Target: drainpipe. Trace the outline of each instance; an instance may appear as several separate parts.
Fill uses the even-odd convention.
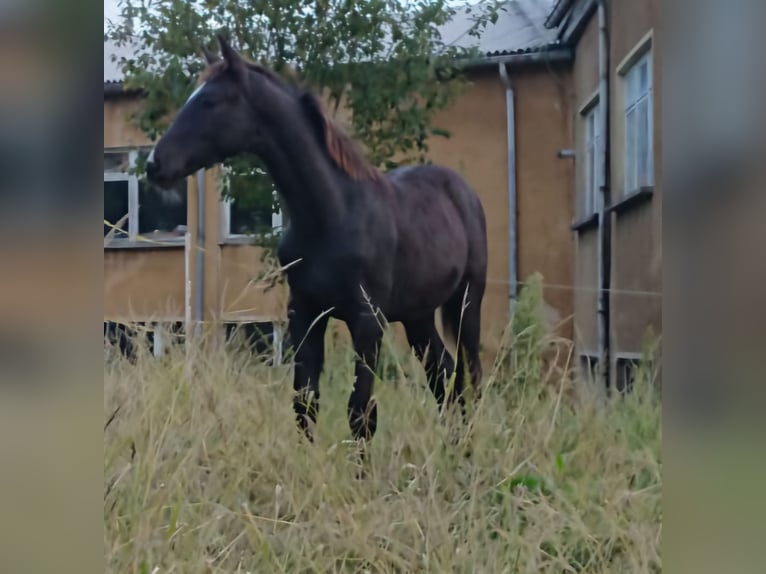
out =
[[[609,61],[608,54],[608,36],[606,6],[606,0],[598,0],[599,50],[599,110],[602,148],[600,152],[601,199],[599,207],[598,248],[598,330],[598,340],[603,381],[606,389],[610,389],[611,362],[610,357],[610,317],[611,251],[611,216],[605,212],[610,200],[610,167],[609,152],[610,148],[609,127],[609,95],[608,72]]]
[[[518,283],[517,240],[517,204],[515,126],[514,93],[508,75],[505,62],[500,62],[498,66],[500,77],[505,87],[506,101],[508,181],[509,229],[509,270],[510,310],[512,314],[515,309]]]
[[[199,338],[201,332],[203,316],[204,274],[205,216],[204,169],[199,169],[197,173],[197,222],[196,237],[197,241],[196,260],[196,268],[195,313],[196,323],[195,328],[195,336]]]

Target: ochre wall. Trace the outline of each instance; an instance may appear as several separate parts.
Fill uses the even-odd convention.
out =
[[[268,289],[266,279],[260,279],[262,272],[268,269],[261,261],[262,249],[247,245],[225,245],[221,249],[222,253],[220,270],[221,284],[220,290],[222,319],[226,321],[234,321],[252,318],[263,320],[284,320],[287,301],[287,290],[280,286]]]
[[[108,249],[104,249],[104,320],[166,320],[181,321],[184,316],[184,245],[177,247]]]
[[[609,47],[611,192],[613,205],[623,197],[624,105],[621,76],[618,71],[620,65],[645,37],[652,31],[653,94],[654,194],[649,201],[633,206],[622,212],[612,214],[612,249],[610,310],[612,359],[623,353],[637,353],[641,351],[642,339],[648,326],[652,325],[656,335],[661,332],[661,297],[657,295],[662,289],[662,225],[661,71],[660,0],[636,0],[631,2],[611,2],[609,11],[610,43]],[[576,341],[581,352],[597,352],[597,293],[590,288],[597,286],[598,260],[597,228],[593,227],[576,233],[575,282],[580,287],[575,298]],[[577,46],[573,80],[575,108],[572,115],[576,123],[575,147],[578,158],[584,157],[584,122],[577,111],[588,101],[598,88],[598,23],[594,12]],[[577,159],[577,205],[581,202],[584,182],[581,159]]]
[[[114,99],[104,100],[104,148],[142,146],[151,145],[150,141],[130,119],[130,115],[140,108],[140,100],[133,98],[116,98]]]
[[[632,2],[618,2],[612,4],[610,24],[612,30],[610,51],[613,111],[612,131],[613,201],[618,201],[624,194],[622,159],[624,152],[624,102],[622,80],[618,67],[650,32],[652,45],[654,184],[654,193],[650,200],[613,215],[612,249],[613,253],[611,310],[613,354],[640,352],[645,331],[651,326],[656,336],[662,332],[662,298],[657,295],[662,289],[662,176],[661,83],[662,53],[660,28],[661,8],[659,0],[637,0]]]
[[[598,354],[597,322],[598,250],[598,227],[589,227],[573,232],[575,245],[574,282],[578,288],[574,294],[575,326],[574,339],[578,353]],[[580,112],[592,99],[598,88],[598,22],[594,14],[590,19],[576,48],[573,76],[573,110],[572,117],[575,124],[575,137],[574,142],[576,171],[574,177],[576,189],[576,219],[581,217],[585,190],[585,121]]]
[[[523,281],[534,273],[540,272],[546,285],[543,294],[547,305],[546,316],[553,326],[558,325],[557,334],[568,338],[572,336],[573,295],[571,288],[573,280],[573,243],[570,228],[574,206],[573,167],[570,160],[557,157],[559,150],[569,147],[572,137],[570,111],[571,76],[569,71],[561,68],[541,68],[537,71],[512,75],[516,101],[518,214],[519,268],[519,279]]]

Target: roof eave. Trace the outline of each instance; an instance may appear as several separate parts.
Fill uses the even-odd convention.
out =
[[[544,27],[547,29],[553,29],[559,26],[567,13],[570,10],[573,0],[558,0],[544,22]]]
[[[540,63],[565,62],[572,61],[574,56],[573,50],[568,47],[561,46],[561,47],[550,48],[520,53],[501,54],[493,55],[488,54],[481,57],[468,61],[463,64],[463,68],[477,68],[491,66],[495,66],[501,63],[509,65],[522,65]]]
[[[570,12],[566,13],[569,17],[565,22],[564,28],[559,31],[559,41],[566,45],[573,46],[577,45],[591,19],[595,15],[597,8],[597,0],[582,0],[584,5],[579,14],[574,15]],[[570,8],[574,8],[574,0],[570,4]]]
[[[121,80],[114,80],[112,81],[104,81],[104,98],[107,99],[121,97],[128,97],[141,94],[142,90],[135,88],[126,88]]]

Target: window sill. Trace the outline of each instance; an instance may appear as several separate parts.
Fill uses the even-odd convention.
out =
[[[219,241],[219,245],[253,245],[256,240],[256,236],[240,235],[231,235],[233,236],[228,236]]]
[[[645,186],[629,193],[607,208],[607,212],[614,212],[618,215],[649,201],[652,197],[654,192],[654,186]]]
[[[218,242],[219,245],[244,245],[259,246],[256,242],[260,239],[264,239],[266,234],[253,234],[251,235],[233,235],[227,236]]]
[[[599,222],[599,216],[597,212],[592,214],[581,218],[572,223],[570,230],[578,232],[583,232],[589,230],[598,228]]]
[[[176,238],[150,239],[147,241],[138,241],[122,239],[114,239],[108,244],[104,246],[104,250],[138,249],[140,250],[185,248],[185,238]]]

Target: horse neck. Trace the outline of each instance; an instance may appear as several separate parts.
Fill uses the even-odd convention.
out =
[[[292,135],[290,130],[281,130],[280,133],[269,139],[271,143],[261,155],[269,170],[279,193],[284,200],[292,227],[309,235],[315,235],[333,226],[345,214],[344,190],[348,183],[318,143],[312,139],[310,135]]]

